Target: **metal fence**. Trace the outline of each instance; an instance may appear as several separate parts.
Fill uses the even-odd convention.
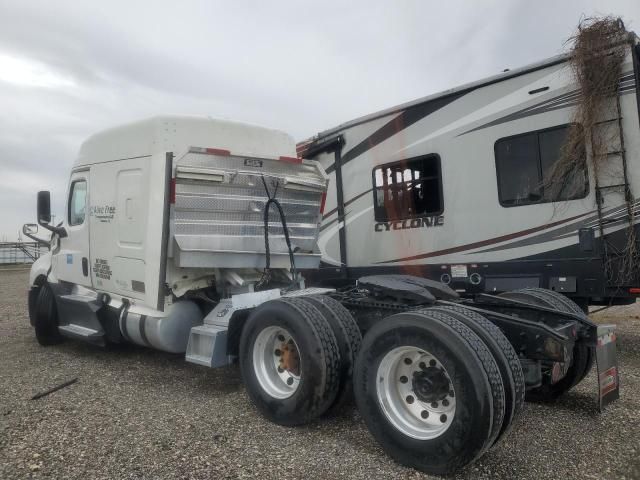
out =
[[[46,247],[43,247],[36,242],[0,242],[0,264],[26,264],[33,263],[40,255],[46,251]]]

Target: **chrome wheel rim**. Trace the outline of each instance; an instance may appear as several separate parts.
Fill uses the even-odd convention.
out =
[[[426,350],[411,346],[402,346],[389,351],[383,358],[377,370],[377,382],[376,387],[378,401],[388,420],[404,435],[421,440],[433,439],[443,434],[450,426],[455,416],[456,406],[456,397],[452,382],[445,368],[437,358]]]
[[[260,332],[256,339],[253,349],[253,365],[257,380],[264,391],[273,398],[284,399],[293,395],[300,384],[301,363],[298,346],[292,336],[286,329],[276,326],[270,326]]]

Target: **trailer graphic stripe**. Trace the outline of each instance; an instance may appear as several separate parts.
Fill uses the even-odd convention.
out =
[[[385,261],[375,262],[377,264],[393,263],[413,260],[417,260],[465,251],[498,243],[521,237],[563,224],[577,219],[593,213],[594,212],[588,212],[565,219],[546,224],[494,238],[468,244],[427,253]]]
[[[371,188],[357,195],[344,203],[345,208],[363,196],[371,192],[372,192],[373,188]],[[337,212],[337,208],[334,208],[328,212],[324,215],[323,216],[323,221],[325,220]]]
[[[328,222],[322,224],[322,225],[320,228],[320,232],[324,231],[326,229],[334,224],[340,220],[337,217],[332,220]]]
[[[573,223],[549,232],[544,232],[538,235],[504,245],[477,251],[472,253],[484,253],[516,248],[563,239],[577,234],[580,228],[584,228],[595,227],[598,223],[598,217],[596,213],[589,218],[585,218]],[[626,206],[623,205],[618,207],[614,207],[607,211],[603,212],[603,219],[611,219],[606,223],[605,228],[608,229],[626,218],[622,217],[614,220],[615,215],[626,211]],[[638,201],[634,205],[634,212],[637,211]]]
[[[343,165],[358,157],[367,151],[431,114],[451,103],[467,93],[458,93],[445,97],[439,98],[429,102],[411,107],[405,110],[374,132],[368,137],[343,155],[341,159],[341,164]],[[335,163],[325,168],[328,175],[335,170]]]
[[[476,131],[530,116],[566,108],[577,105],[579,101],[579,90],[574,90],[567,93],[553,97],[531,106],[517,111],[457,135],[462,136]],[[636,84],[633,72],[626,72],[619,78],[619,93],[622,95],[635,92],[636,88]]]

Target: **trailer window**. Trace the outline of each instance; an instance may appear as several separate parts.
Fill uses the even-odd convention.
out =
[[[560,159],[567,135],[571,128],[581,128],[575,124],[527,133],[498,140],[495,145],[495,156],[499,198],[501,205],[507,207],[584,198],[588,192],[588,179],[586,169],[586,161],[579,163],[579,167],[566,172],[562,182],[554,182],[551,177],[559,174],[555,167]],[[586,159],[584,145],[578,145],[578,156]]]
[[[374,194],[374,208],[376,221],[384,221],[397,220],[442,214],[443,204],[440,159],[438,155],[431,155],[401,161],[375,168],[373,172]]]
[[[85,179],[72,182],[69,200],[68,223],[71,226],[83,224],[85,217],[87,188]]]

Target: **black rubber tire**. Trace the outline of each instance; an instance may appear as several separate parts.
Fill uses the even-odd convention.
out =
[[[512,345],[498,327],[480,314],[463,306],[452,306],[447,305],[432,308],[435,310],[450,314],[470,328],[483,340],[492,353],[500,371],[504,385],[505,399],[505,414],[501,429],[495,433],[494,444],[504,438],[511,428],[513,420],[521,411],[524,405],[525,393],[525,381],[520,361]]]
[[[568,313],[573,313],[588,319],[588,315],[583,308],[571,299],[558,292],[541,288],[530,288],[522,290],[525,292],[533,293],[545,298],[557,305],[557,308]],[[590,347],[580,343],[577,348],[579,349],[578,355],[585,358],[585,366],[581,374],[577,376],[575,382],[572,386],[578,385],[591,371],[596,356],[595,347]],[[558,307],[562,304],[564,309]]]
[[[308,302],[320,311],[331,327],[336,338],[341,360],[340,365],[340,371],[339,392],[334,402],[326,413],[335,413],[348,403],[353,400],[353,392],[352,377],[356,359],[362,340],[362,335],[355,320],[348,310],[338,301],[330,297],[322,295],[299,297]]]
[[[354,391],[359,410],[369,430],[387,453],[399,463],[432,474],[449,474],[470,463],[482,455],[489,446],[493,430],[501,427],[504,414],[504,394],[499,370],[491,353],[482,340],[469,328],[451,316],[427,308],[422,310],[400,313],[386,318],[378,322],[365,334],[360,352],[357,359],[354,377]],[[456,397],[456,413],[450,427],[435,439],[421,440],[410,437],[395,428],[384,412],[377,397],[378,368],[385,354],[399,346],[414,346],[430,352],[443,364],[452,382]],[[493,385],[499,385],[499,391],[494,390]]]
[[[560,293],[552,290],[541,288],[526,288],[518,291],[525,293],[528,293],[539,296],[547,300],[555,305],[557,309],[561,310],[568,313],[573,313],[581,316],[586,317],[583,309],[571,299]]]
[[[46,284],[41,287],[36,300],[34,311],[33,325],[34,325],[36,339],[40,345],[45,346],[55,345],[61,343],[63,339],[58,330],[58,318],[56,305],[54,295],[50,287]]]
[[[526,392],[526,401],[545,402],[554,401],[584,379],[591,369],[595,355],[594,348],[581,343],[574,345],[572,361],[565,376],[554,384],[544,384]],[[528,288],[509,292],[504,292],[498,296],[553,309],[586,317],[581,308],[571,300],[558,292],[540,288]]]
[[[272,422],[287,426],[299,425],[311,422],[325,412],[333,403],[338,393],[340,374],[340,355],[336,339],[331,327],[319,311],[308,302],[299,298],[281,298],[261,304],[249,316],[243,328],[240,341],[240,369],[249,396],[260,412]],[[253,362],[253,347],[259,332],[270,326],[281,326],[290,332],[298,347],[301,366],[300,382],[296,391],[288,398],[278,399],[271,396],[262,388],[256,377]]]

